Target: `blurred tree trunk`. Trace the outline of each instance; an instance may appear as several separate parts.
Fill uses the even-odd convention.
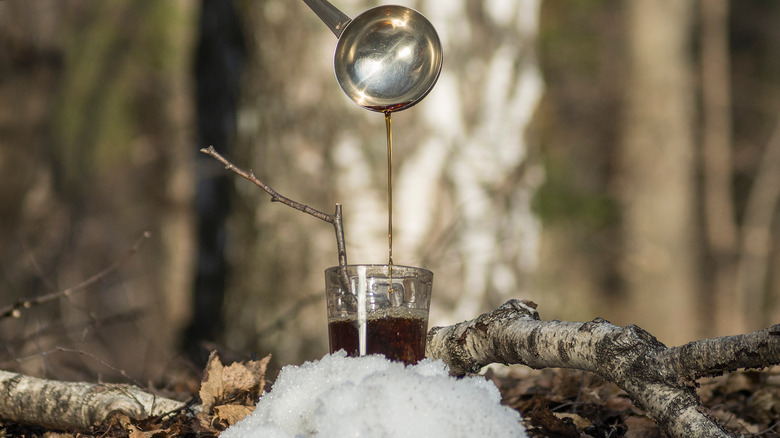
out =
[[[664,343],[679,343],[697,337],[702,328],[703,308],[697,298],[699,293],[698,264],[700,253],[695,225],[696,212],[694,108],[695,96],[692,84],[693,61],[690,48],[693,20],[693,2],[672,0],[636,0],[627,5],[628,47],[628,74],[626,80],[626,99],[624,135],[620,153],[620,173],[617,185],[623,209],[625,256],[622,268],[626,284],[626,320],[635,323],[652,332]]]
[[[767,286],[772,254],[772,231],[777,215],[777,210],[780,203],[780,117],[778,117],[774,131],[763,151],[750,192],[747,198],[741,233],[740,258],[736,275],[737,286],[735,306],[737,317],[742,317],[741,322],[749,328],[770,320],[770,313],[767,309],[771,301],[767,292]]]
[[[714,333],[723,334],[741,333],[747,329],[743,312],[734,312],[741,307],[735,280],[738,236],[732,184],[733,173],[732,154],[732,121],[730,59],[728,33],[729,2],[725,0],[699,1],[701,18],[701,44],[702,142],[703,197],[706,244],[709,251],[710,272],[714,272],[714,276],[705,276],[702,281],[713,291],[715,314]]]
[[[780,184],[776,181],[779,173],[780,123],[780,67],[774,54],[780,50],[780,28],[776,25],[780,16],[780,4],[773,2],[730,2],[729,21],[729,46],[731,50],[733,127],[733,176],[734,200],[739,224],[738,247],[739,251],[736,272],[737,302],[734,313],[738,313],[747,329],[752,329],[768,322],[780,320],[780,249],[780,234],[778,202]]]
[[[193,172],[190,135],[189,60],[195,8],[187,0],[94,2],[37,0],[27,1],[11,0],[0,4],[0,27],[12,62],[2,64],[0,109],[4,128],[13,134],[4,138],[0,154],[5,180],[14,181],[12,191],[1,193],[0,204],[15,208],[3,214],[0,232],[0,266],[11,275],[2,274],[2,299],[7,301],[52,292],[77,284],[110,264],[146,231],[151,231],[154,241],[127,265],[82,294],[61,301],[59,309],[52,305],[26,312],[20,320],[1,329],[7,341],[2,359],[12,360],[60,346],[85,351],[109,363],[121,364],[130,375],[159,375],[164,366],[160,357],[169,355],[177,332],[185,322],[192,263],[192,223],[191,204]],[[60,376],[79,376],[93,366],[105,372],[97,361],[42,356],[24,363],[26,372],[43,374],[50,365]]]
[[[535,0],[478,3],[461,0],[404,1],[427,16],[437,28],[445,50],[444,69],[437,85],[423,103],[393,115],[395,199],[394,218],[394,262],[400,264],[423,266],[435,271],[432,324],[443,324],[468,318],[503,302],[509,296],[527,296],[530,274],[536,263],[539,225],[529,205],[541,173],[528,155],[527,129],[543,89],[535,54],[539,2]],[[386,154],[383,115],[362,110],[343,95],[332,74],[332,55],[337,40],[302,1],[271,0],[243,3],[250,54],[239,117],[239,149],[231,161],[249,168],[283,195],[330,212],[335,202],[343,202],[346,238],[350,263],[387,263]],[[268,203],[265,195],[244,181],[238,181],[231,239],[242,243],[232,255],[233,274],[226,312],[232,316],[227,338],[230,347],[247,350],[247,345],[274,352],[274,360],[283,363],[319,356],[326,351],[323,269],[338,263],[331,226],[279,205]],[[352,17],[378,2],[354,1],[335,5]],[[279,317],[289,320],[277,325]]]
[[[223,330],[223,318],[222,311],[228,272],[228,266],[225,253],[227,238],[227,222],[230,206],[230,178],[217,163],[199,152],[200,148],[213,146],[223,154],[230,154],[236,139],[236,114],[245,50],[240,21],[232,0],[204,0],[201,5],[198,41],[194,68],[196,84],[197,126],[197,142],[190,152],[197,155],[198,170],[195,208],[197,216],[197,257],[193,297],[189,324],[182,340],[183,347],[191,359],[202,365],[206,363],[210,349],[202,344],[216,341]]]

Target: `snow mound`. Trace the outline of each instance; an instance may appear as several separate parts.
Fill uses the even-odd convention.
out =
[[[350,359],[342,352],[324,356],[321,360],[283,368],[270,392],[261,397],[254,412],[221,434],[222,438],[372,437],[377,438],[416,437],[436,438],[479,437],[526,437],[519,412],[500,404],[500,394],[495,385],[481,377],[452,378],[444,362],[425,359],[413,367],[389,361],[382,356],[368,356]]]

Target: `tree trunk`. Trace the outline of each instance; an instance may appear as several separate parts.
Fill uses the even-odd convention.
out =
[[[227,220],[230,210],[231,185],[227,175],[214,162],[198,152],[202,148],[212,146],[226,155],[233,151],[236,139],[236,113],[239,99],[240,81],[245,61],[245,44],[234,2],[221,0],[204,0],[201,5],[198,42],[194,63],[196,86],[195,99],[197,106],[197,144],[189,152],[197,155],[198,171],[195,198],[195,208],[197,216],[197,257],[188,327],[182,339],[182,348],[195,363],[205,364],[209,349],[204,347],[203,343],[218,341],[224,328],[222,311],[228,274],[228,262],[226,253],[227,237]]]
[[[194,167],[191,136],[192,106],[189,96],[190,54],[195,8],[187,1],[121,1],[105,2],[13,0],[0,4],[0,21],[2,46],[0,82],[0,122],[4,130],[0,164],[5,181],[0,191],[0,258],[3,301],[40,296],[76,283],[98,269],[146,230],[151,232],[155,243],[146,248],[144,255],[79,297],[26,314],[17,321],[5,321],[2,330],[8,340],[36,338],[18,349],[6,348],[0,360],[9,361],[64,344],[93,352],[112,362],[127,362],[130,375],[163,372],[161,368],[137,358],[140,350],[152,357],[168,356],[187,315],[192,264],[192,199]],[[102,325],[95,331],[97,321],[124,312],[133,313],[133,305],[147,310],[135,325]],[[95,364],[76,363],[77,373],[52,356],[62,375],[74,378]],[[47,362],[30,360],[22,365],[27,372],[40,372]],[[146,336],[139,327],[150,330]]]
[[[730,58],[728,32],[729,3],[725,0],[700,1],[701,21],[701,37],[702,149],[703,193],[705,234],[714,275],[709,281],[714,292],[715,323],[713,329],[719,334],[738,333],[746,330],[745,314],[733,311],[741,305],[735,282],[738,236],[732,186],[733,171],[732,156],[732,129]]]
[[[694,94],[691,82],[692,64],[689,44],[692,22],[692,3],[672,0],[640,0],[627,3],[629,33],[628,74],[626,81],[625,131],[619,155],[620,171],[616,184],[623,210],[624,262],[621,268],[626,285],[625,320],[631,320],[649,328],[663,341],[676,344],[698,336],[702,329],[699,307],[698,260],[700,253],[695,225],[696,215],[694,141]]]

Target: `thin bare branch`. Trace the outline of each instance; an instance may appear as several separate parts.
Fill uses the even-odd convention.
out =
[[[341,204],[336,204],[336,208],[334,216],[334,221],[333,223],[336,235],[338,256],[340,271],[339,270],[340,281],[346,290],[350,290],[350,284],[346,268],[348,264],[343,227],[342,210]]]
[[[60,336],[64,333],[67,333],[90,330],[96,331],[97,329],[119,323],[133,322],[137,322],[144,313],[144,308],[135,308],[89,321],[69,324],[65,324],[62,320],[52,321],[48,321],[43,325],[28,333],[11,338],[4,342],[4,346],[9,352],[10,359],[0,360],[0,369],[4,369],[12,363],[18,363],[24,359],[16,356],[12,352],[22,348],[22,346],[35,341],[36,342],[42,338]]]
[[[307,205],[299,203],[281,195],[272,188],[257,178],[251,171],[247,172],[231,163],[215,150],[212,145],[207,148],[202,148],[200,151],[213,157],[225,165],[225,168],[235,173],[253,183],[270,195],[272,202],[280,202],[286,205],[315,217],[329,223],[334,224],[335,220],[335,215],[331,215],[315,209]]]
[[[71,296],[72,294],[83,290],[97,283],[102,279],[115,270],[131,256],[137,252],[145,241],[151,237],[151,233],[146,231],[137,241],[116,260],[111,265],[76,285],[66,289],[32,298],[19,301],[13,304],[0,308],[0,319],[11,317],[18,318],[23,310],[39,305]]]
[[[335,231],[339,265],[341,268],[341,280],[345,287],[349,290],[349,283],[346,275],[347,257],[343,226],[342,209],[341,204],[337,203],[334,214],[328,214],[301,203],[292,200],[286,197],[281,195],[265,183],[257,178],[251,171],[248,172],[234,165],[215,150],[213,146],[199,150],[203,153],[211,156],[224,164],[226,169],[235,173],[253,183],[270,195],[272,202],[278,202],[308,214],[329,223],[333,225]]]

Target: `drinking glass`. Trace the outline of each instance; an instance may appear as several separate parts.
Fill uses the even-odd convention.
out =
[[[424,358],[433,275],[431,271],[422,268],[396,265],[348,265],[344,268],[337,266],[325,270],[330,353],[343,349],[350,356],[361,356],[369,354],[384,354],[388,359],[413,364]]]

